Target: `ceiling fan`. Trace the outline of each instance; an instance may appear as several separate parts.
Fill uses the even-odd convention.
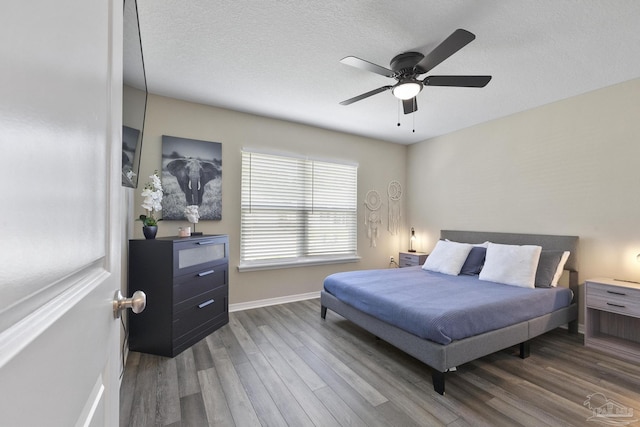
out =
[[[402,101],[404,114],[409,114],[417,111],[417,103],[416,96],[424,86],[480,87],[486,86],[491,79],[491,76],[464,76],[450,75],[428,76],[421,80],[417,78],[428,72],[469,43],[475,39],[475,35],[463,29],[457,29],[453,33],[426,56],[418,52],[405,52],[394,57],[390,63],[391,70],[386,68],[350,55],[340,60],[341,63],[398,80],[395,85],[387,85],[341,102],[340,105],[348,105],[385,91],[391,90],[394,96]]]

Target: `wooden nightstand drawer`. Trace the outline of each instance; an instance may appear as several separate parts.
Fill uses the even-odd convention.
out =
[[[399,252],[399,267],[401,268],[403,267],[420,266],[424,263],[428,255],[429,254],[418,252]]]
[[[636,289],[599,283],[589,282],[586,288],[586,303],[587,307],[600,309],[636,317],[640,317],[640,289]]]

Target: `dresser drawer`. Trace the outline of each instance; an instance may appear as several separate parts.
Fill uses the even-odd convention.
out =
[[[227,313],[227,287],[225,286],[199,296],[188,300],[189,304],[185,304],[182,310],[175,313],[175,319],[173,323],[173,332],[174,340],[178,339],[184,335],[216,318],[216,317]]]
[[[194,273],[190,273],[179,277],[174,280],[173,295],[173,301],[176,307],[176,311],[181,311],[181,305],[187,302],[191,298],[219,287],[227,284],[227,264],[219,264]]]
[[[604,284],[588,282],[586,288],[586,303],[587,307],[592,308],[601,309],[606,311],[619,313],[636,317],[640,317],[640,290],[616,286],[612,286]]]
[[[192,272],[197,272],[204,269],[209,266],[228,260],[228,250],[226,238],[218,238],[214,236],[213,237],[201,239],[189,239],[176,243],[174,248],[175,252],[174,261],[174,275],[177,276]]]

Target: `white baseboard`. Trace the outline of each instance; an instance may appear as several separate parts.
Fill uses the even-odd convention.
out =
[[[286,296],[253,301],[240,303],[230,304],[229,307],[229,312],[241,311],[251,309],[287,303],[311,299],[318,298],[320,297],[320,291],[316,291],[303,294],[299,294]]]

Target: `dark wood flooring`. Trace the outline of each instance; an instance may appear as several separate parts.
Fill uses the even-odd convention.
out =
[[[443,397],[433,391],[430,368],[330,311],[325,321],[321,320],[319,299],[230,313],[230,323],[173,359],[133,352],[129,355],[121,388],[121,426],[418,426],[565,426],[606,425],[589,419],[594,415],[594,408],[609,400],[612,408],[633,409],[633,417],[616,418],[618,422],[640,419],[640,366],[584,347],[581,335],[569,335],[565,330],[559,329],[532,340],[530,357],[523,360],[517,357],[518,347],[505,350],[464,365],[446,376],[446,393]],[[592,409],[584,404],[595,393],[591,399]],[[640,427],[640,421],[629,424]]]

